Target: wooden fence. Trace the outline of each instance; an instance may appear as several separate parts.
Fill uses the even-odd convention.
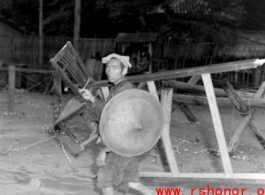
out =
[[[72,38],[64,37],[44,37],[43,62],[45,63],[41,66],[39,63],[39,41],[37,36],[0,36],[0,60],[4,60],[4,67],[11,63],[20,64],[20,68],[38,69],[42,69],[46,70],[53,69],[49,61],[65,44],[68,40],[72,42]],[[95,39],[81,38],[79,41],[79,54],[83,62],[86,62],[87,58],[89,58],[96,52],[100,52],[102,57],[114,52],[115,48],[114,39]],[[41,85],[34,87],[37,83],[47,80],[47,75],[39,73],[32,73],[29,72],[25,73],[18,73],[17,76],[22,78],[22,82],[17,79],[16,86],[18,88],[23,87],[30,88],[30,90],[33,86],[35,90],[43,90],[43,86],[42,88]],[[2,71],[0,74],[0,87],[6,86],[7,81],[7,72]],[[43,85],[48,83],[43,83]]]
[[[47,69],[51,68],[49,61],[50,58],[54,57],[55,54],[64,46],[67,41],[71,41],[72,43],[72,38],[64,37],[44,37],[44,47],[43,51],[44,55],[44,65],[41,67],[38,62],[39,52],[39,41],[37,36],[0,36],[0,59],[8,63],[13,63],[26,64],[27,68],[40,69]],[[85,62],[87,58],[91,56],[95,52],[100,52],[101,56],[107,55],[115,51],[114,39],[93,39],[81,38],[79,41],[79,54],[82,60]]]

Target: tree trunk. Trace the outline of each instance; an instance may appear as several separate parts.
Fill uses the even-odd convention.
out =
[[[43,0],[39,0],[39,68],[40,66],[42,70],[43,68]]]
[[[75,14],[74,29],[74,46],[77,52],[79,51],[78,42],[80,34],[80,25],[81,21],[80,12],[81,4],[81,0],[75,0]]]

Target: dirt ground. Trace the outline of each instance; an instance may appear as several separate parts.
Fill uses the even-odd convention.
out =
[[[94,178],[96,171],[94,161],[98,151],[95,143],[90,144],[83,152],[67,135],[62,135],[58,138],[48,132],[53,126],[53,103],[54,97],[50,95],[44,95],[40,93],[30,93],[19,90],[16,91],[15,102],[15,112],[11,113],[7,112],[8,95],[6,90],[1,90],[0,95],[0,190],[0,195],[57,195],[66,194],[68,195],[101,194],[100,190],[95,186]],[[191,110],[198,118],[199,123],[191,124],[177,106],[172,113],[171,128],[170,136],[173,144],[180,172],[223,172],[221,159],[218,153],[217,141],[215,136],[209,108],[200,106],[191,106]],[[250,130],[246,129],[241,138],[235,153],[231,160],[234,172],[265,173],[265,151]],[[242,186],[255,191],[259,187],[265,188],[264,181],[255,180],[247,181],[238,181],[224,180],[221,182],[213,182],[213,180],[197,180],[195,181],[187,179],[143,178],[143,183],[153,188],[161,186],[167,186],[180,187],[187,190],[191,187],[209,184],[211,182],[213,186]],[[226,140],[228,143],[240,121],[241,117],[237,111],[232,108],[220,108],[221,117],[225,133]],[[159,171],[168,170],[168,165],[163,154],[160,155],[162,160],[157,160],[157,153],[151,153],[141,164],[142,170],[149,171]],[[70,126],[83,135],[87,134],[84,125],[78,118],[70,122]],[[255,115],[255,120],[265,134],[265,129],[264,110],[260,109]],[[70,99],[71,95],[67,94],[63,98],[64,103]],[[118,190],[116,194],[125,194],[124,190]],[[138,194],[134,191],[130,190],[127,194]]]

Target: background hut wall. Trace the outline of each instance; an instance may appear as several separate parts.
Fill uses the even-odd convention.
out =
[[[177,69],[189,68],[194,67],[235,61],[256,58],[265,58],[265,43],[258,42],[253,40],[256,37],[254,36],[252,40],[244,38],[238,40],[236,44],[232,45],[224,45],[223,47],[217,46],[212,43],[178,43],[180,44],[172,43],[169,39],[163,43],[156,43],[154,50],[153,72]],[[219,85],[219,81],[224,77],[227,77],[232,84],[237,88],[258,88],[262,82],[265,78],[265,70],[264,65],[255,69],[243,70],[217,74],[212,74],[213,81],[215,85]],[[180,78],[176,80],[184,81],[188,81],[190,78]]]
[[[264,40],[260,34],[251,34],[251,36],[242,34],[241,39],[232,45],[224,45],[223,47],[219,47],[211,43],[175,43],[170,40],[166,40],[158,39],[153,45],[153,54],[152,71],[154,72],[167,70],[180,69],[201,66],[240,60],[255,58],[265,58],[265,42],[261,42],[260,40]],[[44,37],[44,63],[42,67],[38,64],[38,37],[21,35],[17,36],[5,36],[0,36],[0,60],[4,60],[5,63],[13,63],[24,64],[26,68],[39,69],[51,69],[52,67],[49,62],[49,59],[53,57],[65,44],[68,40],[72,42],[72,38],[64,37]],[[262,66],[252,70],[236,71],[219,74],[212,74],[214,85],[218,85],[220,79],[227,77],[232,84],[237,88],[258,88],[261,83],[265,78],[265,70],[264,66]],[[114,52],[117,50],[117,45],[114,39],[95,39],[81,38],[79,41],[79,46],[78,51],[81,58],[84,62],[96,52],[100,52],[101,56],[102,57]],[[34,74],[29,74],[26,76],[32,76],[37,81],[43,80],[48,75]],[[190,78],[180,78],[177,80],[186,81]]]
[[[44,64],[41,68],[38,63],[38,59],[39,55],[38,48],[39,41],[37,36],[0,36],[0,59],[8,63],[13,63],[26,64],[28,68],[39,69],[47,69],[52,68],[48,60],[53,57],[63,47],[68,40],[72,42],[72,38],[64,37],[45,37],[44,42]],[[79,54],[82,60],[85,62],[87,58],[91,56],[94,52],[100,52],[101,55],[104,56],[113,52],[114,52],[115,48],[114,39],[94,39],[80,38],[79,43]]]
[[[4,66],[10,63],[21,64],[23,68],[40,69],[53,69],[49,61],[65,44],[68,40],[72,42],[72,38],[64,37],[44,37],[44,47],[43,51],[44,55],[44,64],[41,66],[39,63],[39,41],[37,36],[28,36],[21,35],[17,36],[0,36],[0,60],[4,60]],[[89,58],[96,53],[94,52],[100,52],[101,56],[104,56],[114,52],[115,48],[115,44],[114,39],[95,39],[79,38],[79,54],[83,62],[85,63],[88,57]],[[24,76],[27,77],[27,81],[22,81],[27,83],[22,86],[18,85],[17,84],[17,88],[23,87],[30,88],[30,89],[34,87],[35,90],[43,90],[49,79],[47,79],[50,75],[41,74],[37,73],[23,73]],[[0,77],[0,86],[5,86],[7,81],[6,73],[1,72]],[[37,87],[35,87],[37,83],[41,82],[45,79],[45,82]]]

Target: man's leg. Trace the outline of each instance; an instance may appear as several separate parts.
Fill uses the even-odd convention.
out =
[[[113,186],[117,186],[120,185],[123,178],[124,171],[127,166],[129,162],[130,158],[121,157],[111,152],[107,154],[106,161],[106,166],[100,167],[97,174],[97,185],[101,190],[102,188],[103,195],[113,195],[114,193]]]
[[[155,195],[156,193],[156,192],[143,185],[142,183],[138,182],[130,182],[128,183],[129,187],[130,187],[138,191],[139,191],[144,195]]]
[[[155,191],[152,190],[145,186],[140,182],[139,167],[139,160],[142,158],[140,157],[133,157],[130,162],[126,169],[125,169],[123,181],[124,182],[128,183],[128,185],[129,187],[134,189],[140,192],[144,195],[156,195]]]

